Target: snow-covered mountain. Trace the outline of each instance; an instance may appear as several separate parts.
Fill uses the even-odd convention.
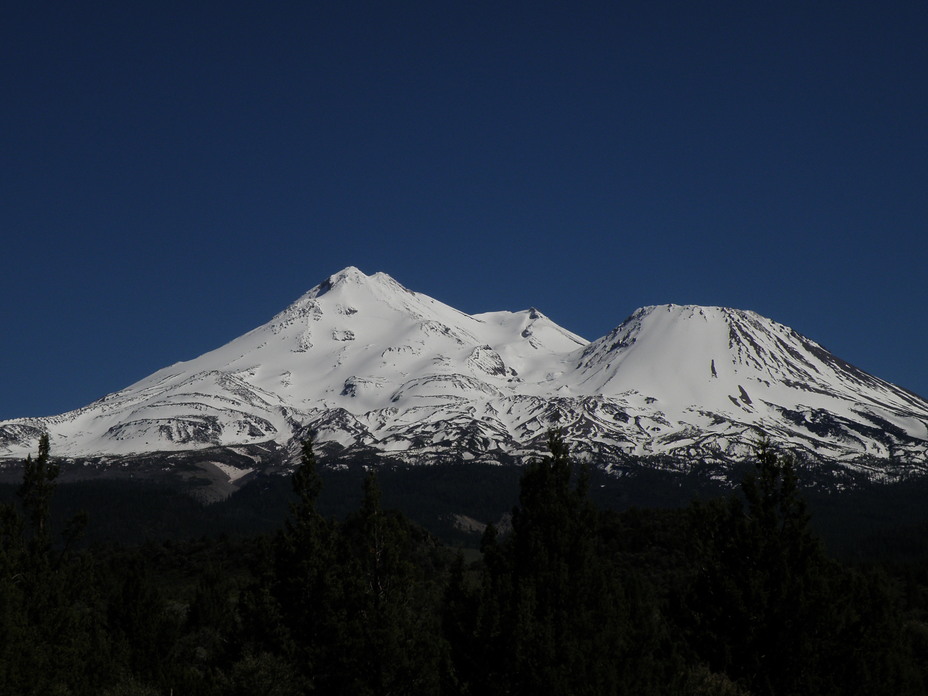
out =
[[[679,461],[727,461],[748,456],[761,433],[811,459],[829,460],[891,476],[922,469],[928,461],[928,401],[855,368],[789,328],[751,312],[725,308],[669,305],[640,308],[606,337],[590,342],[560,327],[536,310],[468,315],[420,293],[410,291],[382,272],[369,276],[350,266],[322,282],[264,325],[192,361],[177,363],[83,408],[54,417],[0,421],[0,458],[21,458],[34,451],[39,434],[49,432],[53,454],[76,459],[191,451],[225,446],[249,452],[295,450],[295,443],[310,431],[331,457],[373,453],[412,463],[471,460],[506,462],[540,450],[549,427],[563,427],[575,454],[609,467],[634,456],[666,455]]]

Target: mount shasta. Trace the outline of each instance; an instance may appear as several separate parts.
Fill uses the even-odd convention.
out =
[[[209,353],[165,368],[128,387],[77,410],[51,417],[0,421],[0,459],[21,459],[36,449],[39,435],[48,432],[54,456],[75,461],[124,462],[144,456],[210,458],[233,480],[250,470],[292,460],[301,439],[311,433],[330,462],[372,455],[411,464],[470,461],[507,463],[541,451],[549,428],[561,427],[575,455],[608,469],[645,457],[658,467],[684,466],[687,461],[724,463],[746,458],[762,434],[810,462],[825,462],[887,480],[924,472],[928,459],[928,401],[854,367],[795,331],[752,312],[718,307],[664,305],[640,308],[609,334],[591,342],[563,329],[535,309],[468,315],[418,292],[411,292],[383,272],[368,276],[351,266],[325,280],[265,324]],[[232,467],[213,456],[220,449],[242,455]]]

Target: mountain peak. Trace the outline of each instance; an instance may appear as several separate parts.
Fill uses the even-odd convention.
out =
[[[316,297],[320,296],[341,285],[360,285],[366,282],[370,278],[355,266],[348,266],[340,271],[331,275],[316,286],[313,290]]]
[[[387,289],[393,292],[402,292],[414,294],[395,280],[385,272],[376,272],[368,276],[355,266],[349,266],[328,277],[308,292],[307,297],[318,298],[336,289],[343,288],[363,288],[361,287]]]
[[[345,280],[358,281],[368,278],[367,274],[363,273],[361,270],[354,266],[350,265],[330,276],[329,279],[333,283]]]

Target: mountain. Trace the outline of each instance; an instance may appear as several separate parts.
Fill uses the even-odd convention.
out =
[[[230,480],[295,454],[298,441],[312,431],[323,452],[333,461],[373,455],[415,464],[464,461],[511,463],[541,450],[549,427],[562,426],[576,454],[609,469],[635,458],[650,457],[653,466],[682,467],[693,461],[724,463],[748,457],[761,434],[813,461],[839,462],[844,469],[892,479],[925,470],[928,457],[928,401],[851,366],[795,331],[752,312],[725,308],[669,305],[640,308],[609,334],[591,343],[560,327],[536,309],[468,315],[423,294],[410,291],[383,272],[368,276],[351,266],[323,281],[265,324],[211,352],[171,366],[83,408],[54,417],[0,421],[0,458],[19,459],[35,451],[38,435],[48,431],[55,456],[92,462],[171,461],[183,455],[204,454]],[[220,450],[236,454],[231,464],[215,454]]]

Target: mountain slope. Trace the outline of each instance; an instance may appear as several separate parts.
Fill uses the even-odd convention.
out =
[[[615,330],[591,343],[556,325],[536,309],[468,315],[424,295],[410,291],[385,274],[366,275],[351,266],[323,281],[264,325],[196,359],[166,367],[139,382],[76,411],[41,419],[20,419],[0,423],[0,457],[21,457],[33,450],[39,433],[49,431],[56,455],[75,458],[195,451],[217,447],[250,447],[248,456],[261,459],[254,447],[290,448],[311,430],[331,456],[378,453],[415,463],[468,460],[505,462],[539,450],[549,427],[563,426],[577,453],[608,467],[633,456],[661,455],[722,461],[745,457],[761,433],[810,457],[844,461],[850,467],[872,468],[871,458],[890,458],[893,472],[924,464],[928,439],[928,402],[843,362],[817,344],[782,325],[750,312],[723,308],[667,305],[639,309]]]
[[[578,387],[591,394],[609,394],[615,403],[627,403],[641,420],[650,422],[651,442],[638,440],[641,449],[657,452],[706,452],[715,447],[723,454],[748,455],[745,445],[762,433],[807,454],[836,459],[907,456],[923,460],[928,432],[925,400],[849,365],[811,340],[782,325],[750,312],[719,307],[670,306],[641,308],[610,334],[590,344],[581,354],[576,371]]]

